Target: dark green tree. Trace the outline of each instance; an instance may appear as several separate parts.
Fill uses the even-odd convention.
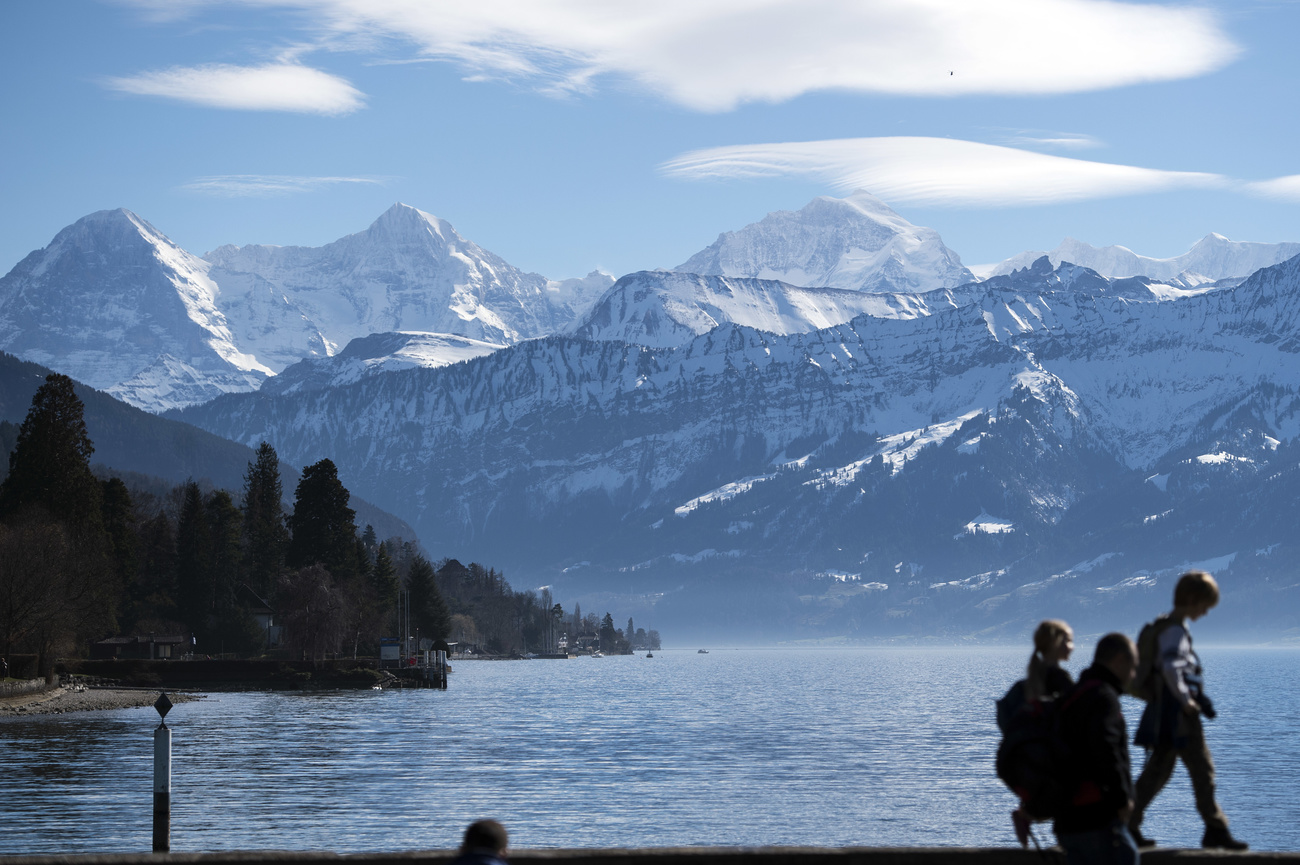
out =
[[[387,549],[387,544],[380,544],[377,549],[374,563],[370,572],[370,597],[379,612],[381,628],[386,627],[394,615],[400,585],[397,570]]]
[[[611,613],[607,612],[601,621],[598,633],[601,647],[603,651],[613,651],[617,640],[617,634]]]
[[[450,617],[448,609],[437,587],[434,568],[423,556],[416,556],[407,577],[407,586],[410,593],[411,616],[412,626],[418,629],[420,637],[435,640],[445,640],[450,631]]]
[[[338,580],[349,581],[358,574],[355,513],[348,505],[350,494],[339,480],[336,467],[330,459],[324,459],[305,468],[296,489],[294,510],[289,519],[291,535],[287,559],[290,567],[300,569],[319,562]]]
[[[181,620],[188,630],[195,633],[206,632],[209,618],[215,613],[215,587],[213,577],[213,555],[211,529],[202,493],[197,483],[190,479],[182,486],[182,502],[177,523],[177,600]]]
[[[84,421],[84,406],[75,393],[72,379],[56,373],[48,376],[33,397],[30,409],[20,428],[15,447],[9,458],[9,472],[0,487],[0,519],[30,508],[39,508],[63,523],[77,536],[97,535],[101,529],[100,485],[91,472],[89,461],[94,449]]]
[[[101,513],[102,522],[106,535],[108,556],[115,583],[124,598],[128,599],[138,594],[139,549],[139,538],[135,509],[129,489],[120,478],[114,477],[102,482]]]
[[[284,569],[289,540],[289,535],[283,510],[283,493],[277,453],[271,445],[264,441],[257,448],[255,461],[248,464],[248,469],[245,475],[243,529],[246,548],[246,566],[249,585],[263,598],[269,598],[280,574]]]

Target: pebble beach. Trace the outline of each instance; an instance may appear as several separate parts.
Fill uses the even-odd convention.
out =
[[[74,712],[110,710],[154,705],[160,690],[148,689],[121,689],[75,685],[60,687],[47,692],[0,699],[0,718],[17,715],[60,714]],[[168,698],[174,703],[187,702],[202,698],[197,695],[168,692]]]

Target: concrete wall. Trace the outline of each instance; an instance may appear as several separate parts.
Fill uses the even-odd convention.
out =
[[[41,678],[15,682],[0,682],[0,698],[24,696],[44,692],[58,687],[60,681],[56,675],[52,684],[47,685],[46,680]]]
[[[1057,850],[1038,851],[1007,848],[703,848],[608,850],[520,850],[509,853],[510,865],[1064,865],[1065,859]],[[126,854],[75,856],[0,857],[0,865],[215,865],[444,865],[456,856],[452,850],[340,855],[330,853],[261,851],[217,853]],[[1143,865],[1230,865],[1225,859],[1244,865],[1300,865],[1300,853],[1235,853],[1159,848],[1141,853]]]

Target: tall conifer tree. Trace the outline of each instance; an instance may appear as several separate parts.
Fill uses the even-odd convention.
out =
[[[97,535],[102,525],[100,510],[101,486],[91,473],[89,460],[94,450],[84,420],[84,406],[75,393],[72,379],[57,373],[48,376],[33,397],[30,409],[20,428],[16,444],[9,460],[9,473],[0,487],[0,517],[7,517],[32,507],[40,508],[78,535],[88,531]]]
[[[319,563],[338,579],[349,580],[358,574],[355,513],[348,505],[350,494],[339,480],[336,467],[330,459],[324,459],[304,469],[295,493],[294,511],[289,520],[291,535],[287,559],[291,567],[300,568]]]
[[[284,567],[289,538],[283,507],[283,492],[277,452],[264,440],[257,449],[255,462],[249,463],[245,478],[244,501],[244,534],[247,553],[247,574],[250,586],[263,598],[269,598]]]

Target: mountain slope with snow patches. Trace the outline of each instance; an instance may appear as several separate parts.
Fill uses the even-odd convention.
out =
[[[178,247],[147,222],[125,209],[93,213],[61,231],[48,247],[31,253],[0,280],[0,347],[20,357],[49,366],[100,389],[124,384],[151,366],[169,362],[185,368],[198,379],[190,397],[199,402],[226,391],[252,389],[274,371],[240,345],[218,303],[220,290],[209,275],[209,264]]]
[[[709,276],[665,271],[645,271],[622,277],[603,297],[572,332],[585,339],[612,340],[663,347],[682,344],[726,322],[777,335],[803,333],[845,323],[859,315],[906,318],[929,313],[925,302],[919,295],[871,293],[841,289],[807,289],[769,280]]]
[[[957,291],[931,293],[927,315],[882,318],[864,314],[832,327],[781,335],[727,322],[671,347],[554,336],[525,342],[444,368],[397,371],[318,391],[227,396],[179,414],[182,419],[241,442],[269,441],[296,460],[327,452],[360,484],[359,492],[409,519],[432,546],[483,556],[548,582],[577,561],[614,582],[633,572],[671,583],[693,567],[764,579],[788,572],[852,574],[894,588],[877,597],[898,600],[892,567],[921,568],[945,586],[980,572],[1007,572],[973,581],[994,617],[1019,602],[990,600],[1024,567],[1069,569],[1053,556],[1103,557],[1102,539],[1122,552],[1089,574],[1138,567],[1142,536],[1161,538],[1161,551],[1212,547],[1213,531],[1191,540],[1183,534],[1201,499],[1227,484],[1263,483],[1300,434],[1300,259],[1259,272],[1238,286],[1163,299],[1143,280],[1107,280],[1080,267],[1046,265]],[[1233,524],[1234,537],[1267,540],[1278,519]],[[1065,577],[1040,591],[1080,585]],[[1165,474],[1164,490],[1141,480]]]

